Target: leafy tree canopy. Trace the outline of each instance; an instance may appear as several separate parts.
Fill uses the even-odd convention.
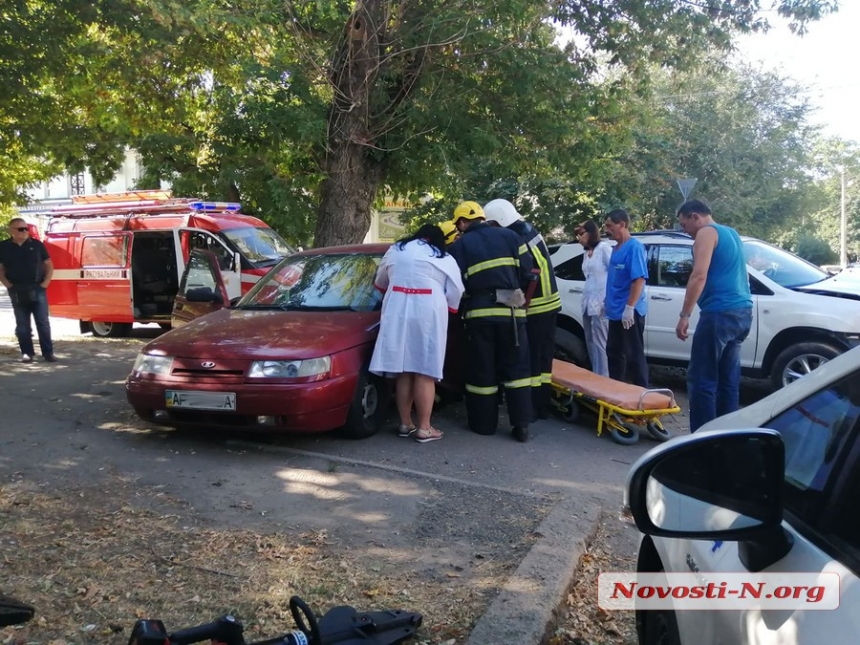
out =
[[[167,178],[179,191],[244,201],[296,242],[305,243],[313,233],[316,245],[360,240],[368,230],[371,208],[384,189],[411,198],[431,192],[459,198],[455,191],[475,185],[470,177],[477,168],[498,178],[513,177],[552,196],[542,204],[591,203],[585,196],[621,175],[619,161],[631,136],[624,101],[639,81],[607,79],[602,62],[644,77],[655,64],[686,69],[710,48],[729,49],[733,33],[764,29],[767,9],[791,18],[797,30],[837,7],[832,0],[615,0],[564,0],[550,4],[528,0],[379,0],[316,2],[245,0],[234,2],[155,0],[13,0],[16,7],[0,25],[0,74],[5,94],[0,101],[0,127],[19,147],[12,162],[0,168],[0,200],[12,199],[9,189],[65,166],[74,171],[88,165],[97,181],[114,173],[126,145],[140,150],[146,169],[142,188]],[[570,28],[574,37],[564,46],[559,45],[553,23]]]

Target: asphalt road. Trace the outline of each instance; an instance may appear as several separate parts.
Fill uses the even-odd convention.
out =
[[[125,402],[124,381],[136,354],[147,340],[161,333],[157,326],[135,328],[132,338],[103,340],[80,336],[77,322],[52,318],[58,363],[19,364],[11,306],[0,290],[0,482],[22,478],[44,488],[97,483],[111,473],[177,497],[214,524],[265,530],[326,530],[333,539],[358,549],[380,544],[404,550],[415,547],[416,539],[436,539],[444,546],[433,565],[468,568],[477,548],[495,548],[501,556],[520,560],[518,572],[476,628],[471,642],[538,642],[555,606],[562,599],[583,547],[603,513],[619,514],[623,481],[632,462],[656,443],[644,437],[634,446],[616,445],[607,434],[597,438],[593,420],[583,415],[575,425],[555,418],[534,423],[528,444],[514,442],[503,417],[497,436],[478,436],[467,430],[463,403],[446,406],[436,413],[433,424],[445,432],[444,440],[424,445],[395,436],[393,415],[390,429],[364,441],[346,441],[330,435],[284,436],[260,442],[241,434],[173,432],[138,420]],[[504,543],[513,541],[516,526],[528,526],[531,517],[539,540],[528,554],[505,550]],[[654,370],[654,384],[674,388],[680,405],[687,406],[677,371]],[[686,431],[686,416],[664,417],[664,423],[675,435]]]

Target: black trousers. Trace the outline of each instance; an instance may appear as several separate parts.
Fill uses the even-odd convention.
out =
[[[499,385],[503,387],[511,426],[527,427],[532,419],[530,359],[527,327],[524,317],[517,320],[517,334],[519,345],[515,344],[512,321],[494,322],[470,320],[466,322],[468,338],[468,359],[465,397],[470,430],[485,435],[495,434],[498,425]]]
[[[634,312],[634,325],[629,329],[625,330],[621,321],[609,320],[606,352],[610,378],[648,388],[648,369],[645,357],[644,346],[644,332],[645,318]]]
[[[552,364],[555,352],[555,336],[557,312],[549,312],[540,314],[528,315],[527,324],[532,382],[532,404],[534,414],[544,419],[550,413]]]

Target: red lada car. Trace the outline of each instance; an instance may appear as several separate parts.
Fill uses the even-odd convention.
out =
[[[127,399],[141,418],[175,426],[192,425],[234,427],[276,432],[318,432],[339,429],[346,438],[365,438],[377,432],[388,411],[390,384],[367,371],[378,330],[382,296],[372,285],[376,270],[388,244],[374,244],[312,249],[286,257],[233,306],[228,305],[216,257],[206,252],[194,252],[185,273],[174,308],[174,329],[147,344],[140,353],[126,382]],[[451,321],[448,358],[455,359],[462,355],[459,346],[465,341],[455,318]],[[458,370],[450,359],[446,364],[446,383],[457,390]]]

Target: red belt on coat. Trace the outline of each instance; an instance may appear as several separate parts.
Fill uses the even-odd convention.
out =
[[[400,286],[393,286],[391,291],[394,291],[409,294],[430,295],[433,293],[433,289],[421,289],[411,288]]]

